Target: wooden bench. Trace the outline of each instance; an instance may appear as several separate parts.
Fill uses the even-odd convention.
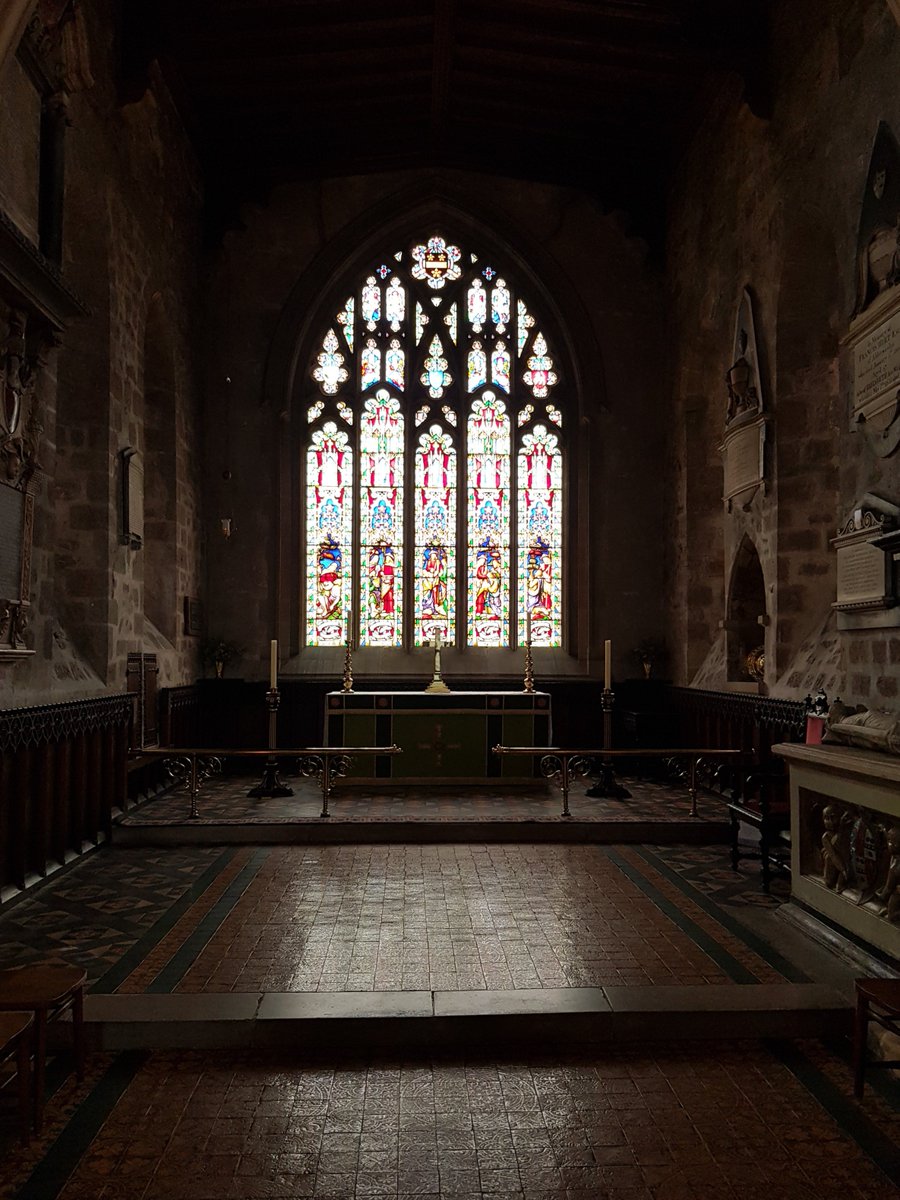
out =
[[[0,1013],[0,1059],[5,1059],[14,1055],[16,1059],[16,1066],[20,1120],[20,1136],[24,1145],[29,1142],[32,1117],[30,1100],[31,1048],[31,1033],[34,1022],[34,1014],[29,1011],[11,1011]]]
[[[36,1132],[40,1134],[43,1124],[44,1090],[46,1059],[46,1039],[48,1019],[71,1007],[77,1078],[80,1082],[84,1076],[85,1049],[84,1042],[83,1001],[86,973],[82,968],[65,965],[37,965],[0,970],[0,1014],[16,1010],[28,1010],[33,1015],[35,1028],[34,1049],[34,1123]]]

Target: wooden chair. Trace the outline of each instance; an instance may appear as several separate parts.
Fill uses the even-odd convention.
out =
[[[861,1099],[864,1093],[867,1058],[868,1024],[873,1021],[894,1034],[900,1037],[900,979],[875,979],[864,978],[856,980],[856,1007],[854,1049],[854,1095]],[[877,1060],[867,1063],[870,1068],[900,1068],[900,1060]]]
[[[0,1013],[15,1010],[29,1010],[34,1014],[35,1030],[34,1061],[34,1123],[36,1132],[41,1133],[43,1121],[47,1021],[51,1015],[57,1015],[71,1006],[77,1078],[80,1082],[84,1076],[85,1049],[84,1042],[83,1001],[86,973],[82,968],[66,965],[37,965],[0,970]]]
[[[31,1065],[31,1034],[34,1023],[34,1016],[32,1012],[20,1011],[0,1012],[0,1060],[15,1055],[20,1116],[20,1134],[23,1144],[29,1143],[32,1116],[30,1100]]]

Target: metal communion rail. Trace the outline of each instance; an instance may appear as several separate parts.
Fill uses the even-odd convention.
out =
[[[616,758],[657,758],[679,763],[685,759],[680,775],[686,778],[688,791],[691,798],[691,817],[697,817],[697,792],[698,774],[709,760],[747,758],[746,753],[740,750],[704,748],[622,749],[578,749],[497,745],[493,749],[494,754],[539,757],[542,775],[558,784],[562,793],[563,805],[561,816],[570,818],[569,791],[573,779],[591,775],[611,765],[608,760]]]
[[[229,750],[214,748],[176,748],[143,749],[137,753],[139,757],[155,757],[163,760],[163,768],[173,781],[181,781],[190,794],[191,802],[190,818],[199,818],[198,796],[203,783],[221,771],[223,758],[261,759],[271,760],[273,752],[267,749],[251,749]],[[308,778],[315,778],[319,781],[323,801],[322,818],[330,817],[328,806],[335,780],[345,777],[358,755],[396,755],[402,753],[402,749],[394,744],[389,746],[311,747],[279,749],[274,752],[276,760],[296,759],[299,773]]]

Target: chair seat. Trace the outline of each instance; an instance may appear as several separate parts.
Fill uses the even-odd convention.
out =
[[[27,1008],[34,1010],[49,1009],[61,1004],[77,989],[84,986],[86,979],[86,971],[79,967],[64,965],[37,965],[0,970],[0,1010]]]
[[[856,987],[859,994],[863,996],[871,1003],[882,1009],[889,1018],[900,1018],[900,979],[875,979],[865,978],[856,980]]]

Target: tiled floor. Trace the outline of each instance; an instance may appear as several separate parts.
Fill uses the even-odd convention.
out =
[[[332,1069],[255,1056],[160,1052],[139,1060],[123,1056],[83,1095],[70,1120],[30,1151],[14,1150],[7,1160],[5,1200],[244,1200],[251,1197],[348,1200],[369,1196],[535,1200],[897,1200],[900,1190],[888,1175],[897,1161],[900,1115],[874,1094],[848,1112],[849,1072],[822,1047],[796,1044],[705,1044],[700,1051],[654,1047],[615,1051],[589,1059],[446,1062],[369,1062]]]
[[[267,851],[245,890],[177,984],[177,991],[303,991],[545,988],[634,984],[716,984],[730,981],[726,971],[664,913],[608,852],[594,846],[433,846],[277,848]],[[779,979],[762,960],[751,954],[753,974],[761,981]],[[139,970],[123,991],[147,982],[146,972]],[[718,945],[735,942],[720,929],[715,932]],[[647,873],[647,866],[633,859],[632,870]],[[174,954],[177,930],[169,944]]]
[[[539,782],[531,792],[477,790],[470,787],[394,788],[375,791],[362,785],[337,791],[330,802],[331,821],[449,822],[460,821],[561,821],[561,793],[557,787]],[[197,799],[200,823],[230,824],[319,822],[322,805],[320,789],[315,781],[298,777],[284,777],[294,792],[293,797],[252,799],[246,794],[258,779],[232,776],[212,779],[203,785]],[[625,782],[632,796],[628,800],[592,799],[583,794],[592,781],[578,780],[571,787],[570,806],[573,819],[590,822],[679,822],[690,819],[690,800],[687,789],[628,778]],[[149,801],[128,813],[121,822],[127,826],[182,824],[190,819],[190,796],[182,789]],[[721,803],[701,794],[698,798],[699,821],[721,824],[727,816]]]

